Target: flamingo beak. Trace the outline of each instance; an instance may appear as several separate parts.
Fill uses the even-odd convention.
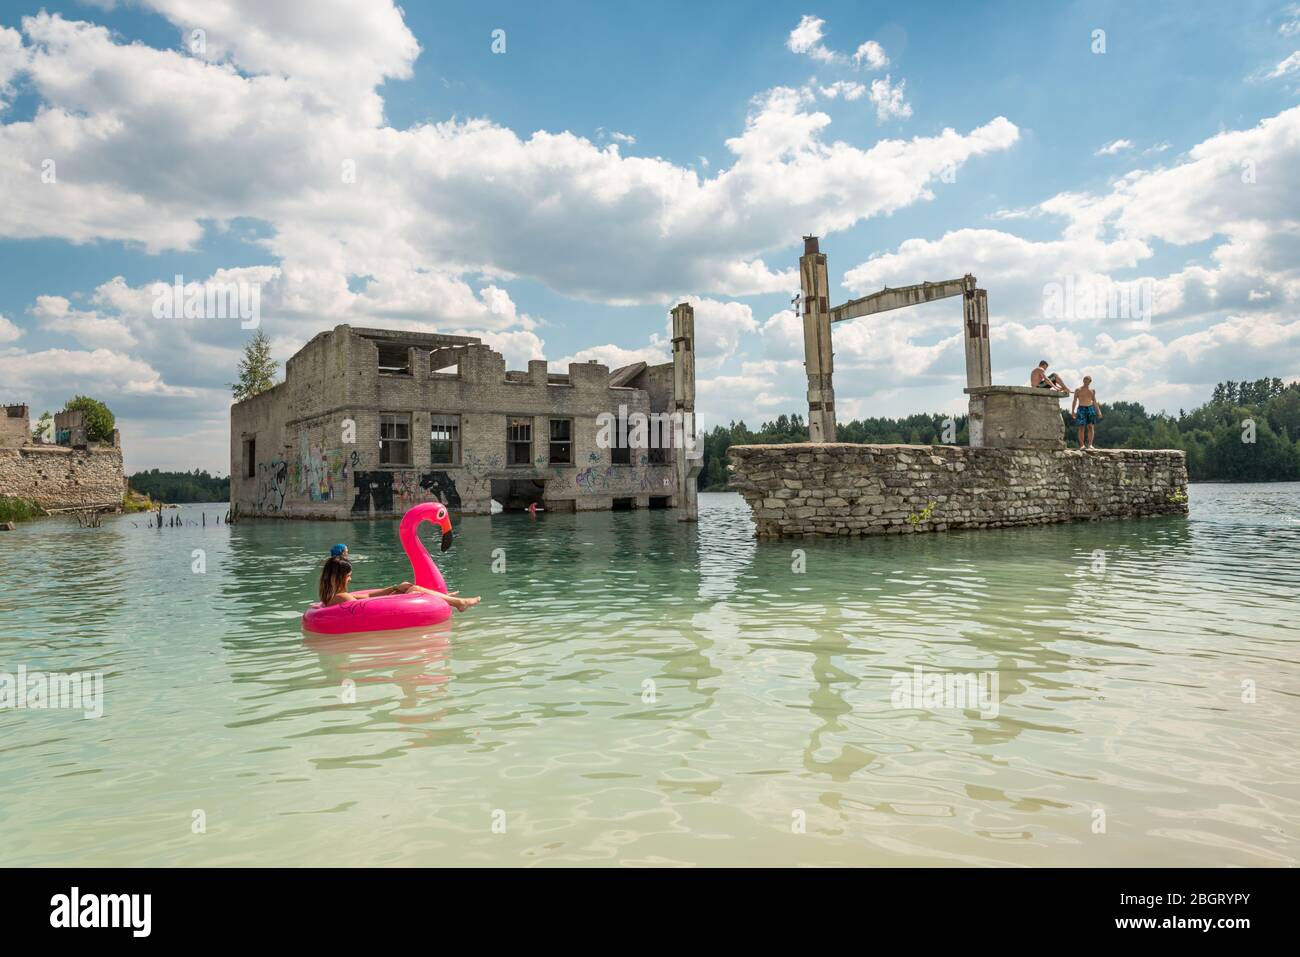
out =
[[[444,511],[441,518],[437,523],[441,528],[443,532],[441,543],[441,551],[446,552],[451,546],[453,539],[451,522],[449,514]]]

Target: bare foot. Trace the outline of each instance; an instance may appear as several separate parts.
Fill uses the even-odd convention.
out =
[[[448,600],[457,611],[463,611],[480,603],[481,597],[466,598],[450,597]]]

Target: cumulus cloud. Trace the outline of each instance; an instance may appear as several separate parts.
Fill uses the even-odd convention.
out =
[[[1098,149],[1095,154],[1099,156],[1112,156],[1124,151],[1133,149],[1133,143],[1127,139],[1117,139]]]
[[[891,76],[887,74],[884,78],[872,81],[870,91],[870,100],[875,105],[878,119],[881,123],[894,118],[903,119],[912,116],[912,107],[906,102],[904,91],[905,81],[900,80],[897,85],[892,84]]]
[[[7,343],[15,341],[22,336],[23,330],[3,315],[0,315],[0,343]]]
[[[815,60],[826,63],[834,62],[838,56],[822,44],[825,21],[810,15],[804,15],[797,26],[792,30],[787,39],[787,48],[797,54],[806,55]]]
[[[872,70],[878,70],[887,67],[890,62],[883,47],[877,42],[873,40],[867,40],[859,46],[853,56],[854,63]]]
[[[835,99],[841,96],[847,101],[854,101],[862,97],[866,92],[866,88],[863,84],[851,81],[835,81],[828,86],[820,87],[820,94],[827,98]]]
[[[386,275],[379,286],[420,285],[429,270],[454,278],[467,272],[538,280],[560,293],[613,303],[658,301],[683,284],[708,292],[741,295],[788,289],[789,272],[768,269],[762,254],[789,245],[789,222],[813,222],[824,233],[927,197],[924,182],[937,171],[930,154],[953,153],[953,134],[859,149],[827,138],[828,120],[802,92],[780,87],[758,96],[741,133],[726,142],[735,162],[708,177],[660,158],[628,157],[569,132],[538,131],[525,138],[484,118],[456,119],[399,130],[367,126],[332,100],[315,97],[291,75],[244,75],[228,63],[118,42],[103,28],[43,14],[22,21],[30,49],[32,87],[50,106],[29,123],[0,126],[0,172],[16,182],[39,184],[42,158],[55,158],[58,182],[25,190],[0,209],[0,236],[55,236],[77,242],[106,238],[137,242],[151,252],[194,249],[210,224],[246,217],[271,224],[264,246],[281,261],[283,282],[320,284],[304,297],[329,300],[345,288],[347,275]],[[963,136],[959,160],[1014,142],[1014,125],[999,117]],[[892,86],[877,106],[896,116],[911,112]],[[231,164],[222,147],[235,138],[241,143],[241,163]],[[269,67],[272,54],[257,47],[253,62]],[[280,69],[294,69],[295,59],[274,59]],[[844,81],[838,95],[854,96],[855,87]],[[243,56],[237,45],[222,55]]]

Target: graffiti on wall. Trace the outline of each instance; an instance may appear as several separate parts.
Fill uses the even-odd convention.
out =
[[[325,502],[333,499],[337,488],[346,488],[349,465],[349,458],[343,450],[337,449],[324,450],[318,445],[310,444],[305,433],[300,433],[298,448],[298,459],[294,466],[294,485],[299,495],[307,497],[314,502]]]
[[[281,458],[258,464],[259,476],[257,490],[257,506],[260,511],[277,512],[283,509],[285,496],[288,489],[288,463]]]
[[[350,511],[357,514],[382,513],[401,512],[420,502],[439,501],[453,508],[461,508],[461,501],[454,479],[445,471],[431,471],[423,473],[412,471],[355,471],[353,475],[356,494]]]

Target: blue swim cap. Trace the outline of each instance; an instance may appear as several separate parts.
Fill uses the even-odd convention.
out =
[[[346,544],[340,543],[333,546],[330,551],[331,557],[341,557],[346,550]]]

